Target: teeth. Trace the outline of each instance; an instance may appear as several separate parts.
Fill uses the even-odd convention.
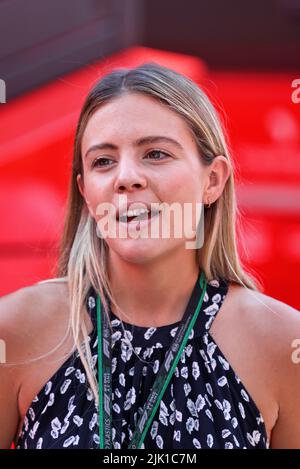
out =
[[[152,217],[158,214],[159,210],[150,211],[149,209],[145,208],[136,208],[138,209],[129,210],[124,212],[120,215],[119,216],[119,221],[123,222],[127,222],[127,218],[136,217],[135,221],[143,220],[147,218],[149,213],[150,213]]]
[[[145,213],[147,213],[150,211],[147,209],[141,208],[139,209],[129,210],[121,215],[123,216],[121,217],[128,216],[126,217],[138,216]]]
[[[129,210],[126,212],[122,213],[122,215],[120,215],[120,219],[123,219],[127,217],[137,217],[145,213],[148,213],[149,211],[148,209],[142,208],[138,208],[134,210]]]

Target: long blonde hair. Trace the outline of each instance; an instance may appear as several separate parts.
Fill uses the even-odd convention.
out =
[[[60,247],[60,254],[57,272],[58,277],[67,277],[70,297],[70,322],[75,343],[84,367],[97,405],[98,401],[98,388],[90,350],[86,328],[83,319],[83,313],[86,297],[91,286],[100,294],[104,309],[108,314],[108,306],[105,295],[114,303],[109,281],[107,267],[107,243],[96,234],[96,222],[89,214],[84,200],[79,191],[77,183],[77,174],[83,175],[81,148],[82,137],[88,121],[95,111],[105,103],[125,93],[135,92],[150,96],[169,108],[183,118],[193,133],[198,147],[200,157],[204,165],[210,165],[216,155],[224,155],[228,160],[231,169],[231,173],[225,185],[222,195],[204,212],[204,244],[201,250],[201,267],[208,281],[219,278],[242,285],[253,290],[259,290],[258,282],[243,268],[238,252],[236,238],[236,225],[238,212],[235,195],[234,180],[234,169],[219,116],[206,94],[190,79],[170,69],[155,63],[146,63],[132,69],[115,69],[98,81],[89,93],[82,108],[76,131],[71,181],[69,192],[64,230]]]

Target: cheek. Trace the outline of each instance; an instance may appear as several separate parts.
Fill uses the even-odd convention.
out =
[[[199,202],[202,200],[203,184],[199,177],[196,178],[192,176],[190,172],[180,175],[180,177],[175,177],[165,182],[160,191],[160,195],[162,200],[166,202],[176,202],[180,203],[189,202]]]
[[[108,191],[105,184],[101,183],[94,178],[86,178],[85,185],[85,198],[86,202],[91,214],[95,218],[96,214],[96,210],[98,205],[104,202],[109,202],[110,200]]]
[[[186,162],[181,162],[177,165],[172,167],[160,182],[161,192],[165,195],[165,199],[172,200],[180,202],[201,200],[204,184],[204,172],[199,162],[190,160]]]
[[[174,223],[181,227],[187,238],[192,239],[196,231],[202,211],[202,207],[201,203],[203,198],[203,191],[204,183],[198,173],[192,174],[190,169],[172,175],[174,176],[166,179],[161,191],[160,192],[160,199],[167,204],[181,204],[181,212],[176,224],[172,216],[172,225],[171,229],[173,229]]]

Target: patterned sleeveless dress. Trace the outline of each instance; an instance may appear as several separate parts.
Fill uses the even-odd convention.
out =
[[[210,329],[220,309],[228,291],[228,285],[222,278],[208,283],[201,309],[179,361],[141,448],[156,450],[163,449],[190,449],[211,448],[234,449],[269,448],[269,443],[263,418],[253,399],[210,334]],[[28,410],[16,442],[16,449],[47,448],[99,449],[98,413],[86,375],[76,350],[65,362],[44,386],[33,400]],[[112,440],[114,449],[127,449],[141,411],[158,372],[160,366],[176,332],[179,322],[157,328],[134,326],[123,321],[123,328],[120,320],[111,312],[112,338]],[[97,342],[96,291],[91,287],[86,300],[87,306],[94,328],[89,337],[96,374],[97,370]],[[195,285],[192,296],[197,294]]]

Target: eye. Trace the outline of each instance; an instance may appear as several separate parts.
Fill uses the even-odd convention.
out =
[[[168,158],[171,156],[166,153],[162,151],[158,150],[152,150],[146,154],[144,158],[151,159],[156,161],[160,161]],[[107,167],[112,165],[115,161],[109,158],[103,157],[97,157],[92,163],[92,168],[98,167],[102,168]]]
[[[150,155],[154,156],[151,158],[150,156],[150,159],[156,160],[160,161],[159,160],[165,159],[171,156],[162,151],[158,150],[152,150],[146,154],[146,157]],[[163,158],[160,158],[159,155],[164,155]]]
[[[109,158],[101,157],[100,157],[96,159],[92,162],[92,168],[97,167],[106,167],[112,165],[110,164],[115,162]]]

